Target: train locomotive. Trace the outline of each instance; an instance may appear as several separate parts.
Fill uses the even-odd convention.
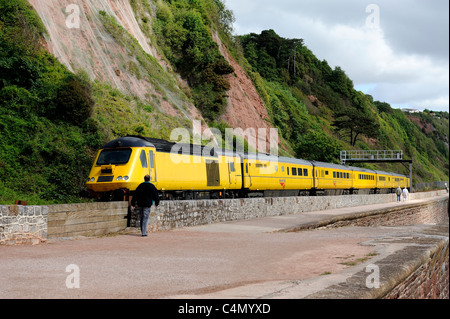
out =
[[[160,139],[136,136],[126,136],[112,141],[103,146],[98,152],[88,178],[86,185],[91,195],[101,201],[116,200],[129,200],[137,186],[143,182],[144,175],[150,175],[151,181],[157,188],[162,200],[181,199],[203,199],[226,198],[326,195],[367,194],[392,193],[398,186],[410,188],[410,179],[404,175],[341,165],[264,154],[244,153],[198,145],[175,143]]]

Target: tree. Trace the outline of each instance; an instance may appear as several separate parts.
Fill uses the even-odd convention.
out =
[[[330,137],[324,132],[320,132],[309,130],[301,139],[295,147],[296,154],[298,158],[302,158],[310,160],[328,162],[337,162],[339,158],[341,148],[341,144],[336,140]]]
[[[347,133],[349,137],[351,146],[355,146],[358,137],[361,135],[374,138],[378,137],[380,125],[379,125],[374,116],[369,113],[369,111],[362,108],[348,107],[338,110],[335,114],[335,119],[332,125],[334,127],[339,131],[343,131]]]

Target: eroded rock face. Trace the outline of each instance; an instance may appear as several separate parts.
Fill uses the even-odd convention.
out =
[[[145,101],[150,97],[159,99],[160,110],[168,115],[185,117],[191,120],[202,118],[197,109],[189,102],[181,88],[183,84],[173,72],[165,72],[170,68],[158,54],[156,49],[141,29],[129,1],[123,0],[81,0],[77,1],[69,0],[29,0],[30,4],[34,7],[47,29],[46,42],[47,50],[69,69],[74,72],[81,70],[85,71],[91,79],[109,83],[122,92],[132,96],[136,96]],[[172,86],[165,83],[153,83],[145,76],[136,76],[136,67],[140,74],[146,74],[133,52],[123,44],[119,43],[114,38],[105,28],[100,18],[99,11],[104,11],[110,16],[114,17],[117,23],[127,31],[138,43],[143,51],[154,58],[156,66],[160,67],[166,82],[171,82]]]
[[[228,62],[235,70],[234,74],[227,75],[226,77],[232,87],[228,92],[228,105],[222,119],[234,128],[240,128],[244,131],[250,132],[254,130],[255,134],[251,136],[248,141],[253,148],[258,149],[258,142],[260,148],[264,145],[269,154],[272,141],[272,147],[279,144],[277,136],[269,135],[272,126],[266,108],[255,87],[252,81],[243,69],[230,55],[216,33],[213,33],[213,40],[217,43],[222,54]],[[258,137],[258,129],[266,129],[266,134],[260,134]],[[252,143],[252,139],[257,142]]]

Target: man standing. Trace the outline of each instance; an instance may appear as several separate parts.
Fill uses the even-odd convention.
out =
[[[396,188],[397,202],[401,202],[401,200],[402,190],[400,186],[398,186],[397,190]]]
[[[141,209],[140,220],[141,232],[143,237],[147,237],[148,220],[150,215],[151,207],[154,202],[157,207],[159,204],[159,199],[158,192],[156,188],[150,181],[150,176],[146,175],[144,178],[144,183],[140,184],[137,188],[133,197],[131,204],[131,208],[134,210],[136,203]]]
[[[407,186],[405,186],[402,193],[403,195],[403,201],[407,201],[407,198],[409,193],[407,188],[405,187]]]

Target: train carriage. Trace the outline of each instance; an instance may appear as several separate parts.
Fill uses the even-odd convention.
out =
[[[410,180],[407,176],[395,173],[389,173],[390,175],[391,181],[393,181],[393,189],[396,189],[399,185],[402,189],[403,188],[405,187],[410,188]]]
[[[261,154],[244,154],[244,187],[248,192],[249,196],[297,196],[301,193],[309,192],[313,186],[312,177],[313,165],[308,161],[284,157],[279,157]]]
[[[313,162],[314,166],[314,178],[315,176],[314,186],[317,192],[326,195],[336,195],[349,194],[353,186],[352,180],[353,176],[352,169],[347,166],[339,165],[330,163],[318,162]]]
[[[393,177],[391,173],[386,172],[382,171],[376,171],[377,176],[376,181],[376,188],[378,193],[384,194],[388,193],[392,193],[394,188],[398,186],[399,185],[395,186],[395,182]]]
[[[353,185],[354,193],[361,194],[371,194],[375,192],[376,186],[376,171],[368,169],[354,167],[353,170]]]

